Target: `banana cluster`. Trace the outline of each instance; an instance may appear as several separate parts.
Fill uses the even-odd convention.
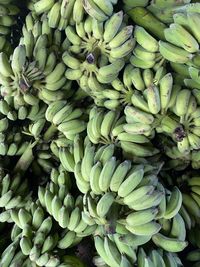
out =
[[[159,44],[157,40],[142,27],[140,26],[136,26],[134,30],[134,36],[136,41],[136,45],[133,50],[133,54],[130,59],[130,63],[135,67],[142,69],[150,69],[152,68],[157,69],[161,66],[163,65],[164,61],[162,56],[159,51]]]
[[[185,64],[195,66],[199,66],[198,59],[198,55],[200,38],[198,28],[198,22],[200,19],[200,13],[194,13],[195,11],[190,10],[190,5],[188,5],[188,9],[185,5],[185,13],[178,13],[174,14],[173,19],[173,23],[166,29],[164,31],[165,38],[167,42],[163,41],[159,41],[159,49],[162,56],[169,61],[177,63]]]
[[[0,9],[1,9],[0,18],[0,34],[2,35],[6,35],[10,34],[11,27],[15,24],[16,24],[16,20],[15,16],[18,15],[19,11],[19,8],[15,5],[15,1],[11,0],[3,0],[2,2],[1,0],[1,4]]]
[[[0,264],[3,266],[6,266],[15,267],[16,265],[17,264],[23,267],[29,267],[27,266],[34,267],[34,263],[26,256],[23,254],[20,248],[19,244],[19,240],[16,240],[12,242],[8,245],[2,253],[0,260]]]
[[[94,262],[96,266],[113,266],[120,267],[133,266],[133,265],[136,261],[136,253],[134,249],[134,247],[129,246],[121,242],[119,238],[115,234],[108,237],[102,237],[98,235],[94,236],[94,239],[95,247],[100,257],[100,258],[97,257],[93,259]]]
[[[16,207],[16,208],[20,208],[25,206],[29,200],[30,196],[28,194],[28,183],[27,179],[22,180],[22,178],[20,174],[16,174],[12,176],[8,174],[5,174],[3,170],[1,170],[1,188],[0,205],[1,209],[0,218],[0,222],[11,222],[13,221],[11,217],[11,210]]]
[[[181,177],[178,180],[179,187],[183,187],[182,192],[183,201],[183,205],[186,210],[185,212],[187,212],[189,217],[191,221],[190,225],[193,226],[194,226],[195,222],[198,223],[200,223],[200,192],[199,188],[200,188],[199,182],[199,178],[198,176],[194,176],[189,174],[186,174]],[[184,189],[185,186],[185,191]]]
[[[156,250],[156,249],[146,252],[143,248],[139,248],[138,252],[137,253],[137,266],[140,267],[148,267],[153,266],[157,267],[172,266],[176,267],[181,266],[183,266],[181,260],[176,253],[165,252],[164,250]]]
[[[147,9],[152,12],[153,15],[161,21],[165,23],[172,23],[173,21],[173,14],[177,12],[181,12],[182,9],[184,9],[184,5],[189,3],[193,1],[189,0],[183,0],[178,2],[175,0],[166,1],[160,0],[155,0],[154,2],[150,3],[151,4],[147,6]]]
[[[200,263],[200,249],[196,249],[192,251],[187,254],[187,259],[191,264],[192,262],[192,267],[197,267]]]
[[[71,82],[66,79],[63,75],[66,69],[65,64],[60,60],[58,58],[56,51],[50,51],[53,44],[49,46],[48,42],[48,34],[39,32],[39,29],[36,38],[31,30],[24,30],[24,34],[21,40],[20,45],[16,47],[10,59],[2,52],[0,57],[1,67],[0,78],[2,86],[0,91],[5,95],[10,95],[15,97],[22,96],[23,99],[21,101],[28,105],[33,105],[38,103],[39,99],[43,100],[47,104],[54,101],[65,98],[66,95],[71,87]],[[62,34],[58,31],[58,40],[59,42]],[[44,28],[42,32],[46,32]],[[41,25],[37,26],[41,28]]]
[[[95,106],[90,112],[89,121],[87,125],[87,134],[91,142],[95,144],[101,143],[106,144],[115,144],[120,147],[121,147],[123,152],[131,157],[133,156],[137,157],[141,157],[152,156],[158,153],[160,151],[153,148],[148,137],[138,134],[133,135],[125,131],[125,126],[126,124],[125,117],[120,115],[119,111],[107,111],[102,108],[98,108]]]
[[[71,140],[73,141],[76,135],[81,133],[87,128],[86,123],[84,120],[83,113],[83,109],[79,108],[76,108],[73,104],[69,102],[68,104],[66,100],[59,100],[61,101],[56,101],[50,104],[46,110],[45,115],[46,120],[52,123],[52,127],[56,129],[62,133],[66,138]]]
[[[59,29],[60,31],[65,29],[69,23],[73,25],[75,22],[79,23],[83,20],[84,14],[84,8],[83,4],[81,0],[69,0],[71,1],[63,0],[50,0],[52,1],[44,0],[36,1],[38,0],[33,0],[28,3],[28,7],[31,11],[36,13],[38,15],[46,16],[49,27]]]

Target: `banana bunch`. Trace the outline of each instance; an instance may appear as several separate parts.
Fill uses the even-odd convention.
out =
[[[28,183],[27,179],[22,179],[21,175],[19,173],[12,176],[12,178],[9,174],[5,174],[2,172],[0,177],[1,181],[1,185],[0,192],[1,190],[0,203],[1,210],[0,217],[0,222],[12,222],[13,220],[11,217],[11,210],[16,207],[16,208],[20,208],[25,206],[30,199],[29,191],[28,187]]]
[[[164,60],[162,56],[159,51],[159,42],[150,34],[143,27],[136,25],[136,26],[134,30],[134,36],[136,41],[136,45],[133,50],[133,54],[130,58],[130,63],[135,67],[142,69],[150,69],[152,68],[157,69],[164,64]]]
[[[146,253],[146,252],[142,247],[138,249],[137,256],[137,266],[140,267],[151,267],[149,266],[158,267],[166,267],[164,266],[175,267],[184,266],[181,261],[177,254],[176,253],[168,252],[164,251],[166,250],[158,249],[154,249]]]
[[[200,186],[199,187],[200,181],[200,177],[192,175],[188,173],[180,177],[177,182],[180,188],[183,188],[182,190],[183,204],[188,214],[191,219],[198,223],[200,222],[200,194],[199,190]],[[184,191],[184,186],[186,188]]]
[[[161,21],[168,24],[173,22],[173,16],[177,9],[184,7],[184,5],[188,4],[192,1],[190,0],[182,0],[178,2],[174,0],[166,1],[168,2],[161,0],[155,0],[149,5],[148,5],[147,9],[153,13],[155,17],[156,17]]]
[[[191,163],[192,168],[195,169],[199,169],[199,151],[197,150],[193,150],[191,151],[187,154],[182,154],[177,147],[175,142],[170,143],[163,146],[165,153],[169,158],[169,159],[166,163],[165,167],[168,169],[174,169],[178,171],[186,169]]]
[[[87,125],[87,134],[89,139],[92,143],[97,144],[101,143],[106,144],[113,143],[117,141],[118,134],[120,133],[118,129],[123,130],[122,126],[125,122],[125,120],[124,116],[120,117],[120,112],[118,111],[108,111],[102,108],[97,108],[99,107],[95,106],[90,110],[89,117],[89,121]]]
[[[52,128],[49,128],[54,132],[57,130],[63,134],[66,138],[71,140],[73,141],[76,135],[81,133],[85,131],[86,127],[86,123],[84,119],[84,109],[78,108],[79,107],[76,108],[72,103],[68,102],[68,104],[66,100],[59,100],[51,103],[46,110],[45,115],[46,120],[52,123]]]
[[[71,1],[63,0],[50,0],[52,1],[43,0],[39,1],[35,0],[31,0],[28,4],[28,8],[33,12],[34,12],[38,15],[45,15],[47,18],[48,23],[49,27],[59,29],[60,31],[65,29],[66,28],[68,24],[80,23],[83,19],[85,13],[84,10],[84,6],[82,1],[80,0],[69,0]]]
[[[99,235],[95,235],[94,237],[94,241],[95,247],[97,252],[100,257],[101,262],[103,261],[104,266],[123,267],[129,266],[133,266],[133,262],[135,262],[134,255],[135,255],[135,251],[129,247],[122,244],[119,245],[119,241],[116,246],[116,244],[114,240],[110,240],[107,236],[103,237]],[[128,257],[126,254],[128,250]],[[98,265],[101,266],[103,266],[102,265]],[[124,252],[121,251],[123,250]]]
[[[0,73],[2,86],[1,90],[4,94],[14,96],[22,96],[26,104],[33,105],[41,99],[47,104],[56,100],[63,99],[71,87],[71,82],[67,82],[66,78],[63,75],[66,69],[65,64],[58,60],[54,51],[51,52],[48,47],[48,40],[46,34],[40,35],[34,43],[33,33],[29,31],[27,35],[22,38],[20,45],[16,47],[11,58],[9,60],[5,53],[1,53],[0,59],[1,71]]]
[[[15,156],[20,156],[24,153],[28,146],[29,142],[29,140],[24,138],[24,135],[19,131],[23,129],[15,129],[14,127],[13,131],[12,131],[7,134],[5,134],[5,132],[0,133],[0,154],[1,156],[5,156],[5,155],[10,157]]]
[[[162,56],[166,59],[171,62],[185,64],[193,66],[199,66],[198,59],[198,55],[200,38],[198,28],[198,22],[200,18],[200,14],[191,12],[187,9],[184,11],[187,13],[179,13],[177,8],[177,13],[173,15],[173,23],[170,24],[169,28],[165,29],[164,32],[165,38],[167,42],[159,41],[159,49]],[[189,79],[188,83],[191,83]],[[187,5],[184,6],[187,7]]]
[[[200,263],[200,249],[196,249],[192,251],[190,251],[187,255],[187,259],[191,264],[192,262],[192,267],[198,267],[198,266]]]
[[[159,152],[157,151],[159,150],[153,149],[148,137],[140,135],[139,133],[134,135],[130,134],[131,133],[126,132],[125,128],[126,124],[125,117],[120,115],[119,111],[107,111],[105,112],[103,108],[98,108],[95,106],[91,109],[89,117],[89,121],[87,125],[87,134],[91,142],[95,144],[102,143],[106,144],[113,143],[121,147],[125,154],[130,154],[129,156],[143,157],[147,156],[151,156]]]
[[[23,36],[20,41],[24,41],[28,45],[26,46],[30,48],[26,50],[31,54],[32,49],[34,45],[34,44],[29,41],[30,37],[36,42],[38,38],[42,35],[46,35],[48,40],[48,48],[49,46],[51,53],[53,50],[60,59],[62,54],[65,50],[67,50],[70,44],[67,38],[63,39],[62,32],[58,29],[53,29],[49,26],[48,22],[48,18],[45,14],[40,17],[33,12],[30,12],[25,18],[25,22],[22,29]],[[31,35],[32,32],[33,38]]]
[[[19,243],[19,239],[10,243],[5,249],[2,253],[0,260],[1,267],[2,266],[8,266],[13,267],[17,266],[17,264],[23,267],[28,267],[28,266],[32,267],[36,267],[35,263],[31,262],[29,258],[23,254],[20,248]]]
[[[21,121],[28,120],[35,121],[40,119],[43,117],[47,107],[45,104],[40,101],[37,102],[33,105],[27,105],[22,96],[19,95],[14,97],[12,96],[5,96],[4,98],[0,100],[0,113],[2,117],[2,119],[10,121],[17,121],[17,120]]]
[[[11,32],[13,25],[17,24],[16,23],[16,17],[18,14],[20,10],[19,9],[15,4],[16,4],[15,1],[12,1],[8,0],[6,1],[2,1],[0,7],[0,35],[9,35]],[[5,40],[4,38],[1,40]],[[2,46],[4,46],[3,43]],[[5,42],[4,43],[5,45]]]
[[[11,212],[11,217],[17,226],[16,231],[20,232],[16,238],[20,240],[20,246],[21,250],[24,255],[29,257],[30,260],[36,264],[36,266],[57,266],[60,262],[59,258],[54,251],[59,239],[58,233],[54,232],[52,226],[53,222],[51,217],[47,217],[42,207],[37,202],[32,202],[30,206],[26,208],[22,208],[18,210],[14,208]]]
[[[131,53],[135,45],[135,41],[132,34],[133,32],[133,26],[126,26],[123,20],[123,12],[122,11],[113,14],[109,19],[107,19],[104,23],[92,18],[89,15],[84,22],[76,23],[74,27],[72,26],[67,26],[65,30],[66,37],[69,39],[70,45],[68,49],[72,54],[72,60],[74,54],[77,59],[84,61],[84,60],[91,64],[95,62],[99,67],[106,65],[107,60],[113,62],[118,59],[123,59]],[[101,76],[98,78],[103,80],[103,76],[102,69],[98,76]],[[70,54],[66,54],[66,59],[66,63],[70,64],[67,58],[70,58]],[[75,69],[71,66],[79,65],[73,60],[74,64],[68,67]],[[115,74],[111,72],[110,75]]]

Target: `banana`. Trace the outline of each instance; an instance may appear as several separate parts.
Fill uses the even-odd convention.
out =
[[[24,236],[20,241],[20,247],[24,255],[29,255],[30,252],[32,248],[32,243],[30,239],[28,237]]]
[[[164,112],[167,109],[170,101],[173,85],[173,78],[171,74],[172,73],[169,73],[167,74],[161,78],[159,85],[160,99],[161,104],[161,108]]]
[[[51,9],[53,7],[55,0],[49,0],[51,1],[43,0],[39,0],[41,1],[37,1],[34,5],[34,9],[37,14],[42,14],[42,13],[47,11]]]
[[[119,251],[116,247],[113,242],[108,239],[108,237],[105,237],[104,240],[104,247],[106,254],[109,258],[111,260],[112,264],[111,266],[116,267],[120,267],[121,257],[121,255]]]
[[[144,60],[134,55],[132,57],[131,55],[130,62],[133,66],[134,66],[138,68],[145,69],[153,68],[154,64],[155,66],[155,61]]]
[[[184,241],[186,237],[186,231],[184,219],[182,217],[178,212],[176,215],[176,216],[173,217],[172,226],[170,233],[170,236],[175,238],[179,238],[177,239]]]
[[[142,77],[141,72],[139,68],[133,68],[130,75],[131,75],[132,83],[134,87],[138,90],[143,91],[145,89],[145,85]]]
[[[93,0],[93,1],[100,9],[101,10],[108,16],[111,16],[113,13],[113,6],[111,1],[103,0],[97,1],[99,0]]]
[[[191,58],[192,60],[193,55],[187,51],[186,51],[183,49],[169,43],[163,41],[159,41],[159,50],[162,56],[166,59],[170,61],[175,63],[179,63],[183,64],[188,62]]]
[[[124,196],[124,200],[123,200],[125,204],[130,205],[135,202],[139,199],[141,200],[144,196],[151,194],[154,190],[155,189],[154,186],[148,185],[147,186],[143,186],[138,188],[134,190],[129,194],[125,197]]]
[[[200,211],[199,207],[197,203],[190,195],[183,193],[182,192],[183,201],[183,205],[184,205],[186,209],[189,213],[190,214],[197,218],[200,216]]]
[[[108,16],[97,6],[93,0],[84,0],[83,3],[84,8],[87,13],[93,18],[94,18],[99,21],[102,22],[106,20],[107,20]]]
[[[69,223],[67,227],[70,231],[74,231],[74,230],[78,225],[80,223],[81,217],[81,212],[79,207],[76,207],[71,213],[69,219]]]
[[[71,246],[73,243],[76,237],[76,236],[75,232],[71,231],[67,231],[65,235],[60,239],[57,246],[59,247],[57,248],[64,249],[65,249]]]
[[[67,120],[68,118],[68,117],[71,113],[73,109],[72,105],[68,104],[66,105],[59,110],[55,115],[52,120],[53,124],[58,125],[64,122],[66,118]]]
[[[131,208],[137,211],[146,209],[157,206],[160,204],[163,198],[163,192],[155,191],[149,195],[148,194],[144,196],[143,203],[139,197],[137,200],[138,201],[133,202],[130,204],[129,205]]]
[[[0,55],[0,73],[5,77],[12,77],[13,73],[12,69],[9,62],[7,55],[5,53],[1,52]]]
[[[131,101],[134,106],[148,113],[150,112],[148,104],[144,98],[139,94],[138,93],[134,93],[131,98]]]
[[[191,95],[191,91],[190,91],[186,89],[182,89],[178,94],[177,96],[176,103],[176,114],[179,116],[184,116],[187,112],[187,110],[189,103]]]
[[[124,152],[129,154],[132,155],[139,157],[143,157],[152,156],[158,153],[159,151],[159,150],[150,146],[139,145],[139,144],[129,142],[125,141],[121,141],[120,144],[121,147]]]
[[[51,28],[55,28],[59,26],[58,25],[60,20],[61,15],[60,14],[61,5],[58,1],[57,4],[56,2],[50,10],[47,16],[48,16],[48,23]]]
[[[59,156],[61,163],[66,170],[70,172],[73,172],[74,171],[75,163],[73,155],[67,148],[60,148],[59,151]]]
[[[64,100],[60,100],[62,101],[55,101],[50,104],[46,110],[45,115],[45,116],[47,120],[47,121],[52,122],[55,115],[65,106],[67,102]]]
[[[95,154],[94,152],[95,148],[89,143],[85,148],[84,156],[81,163],[81,171],[83,178],[86,182],[89,182],[91,170],[94,164],[94,154]]]
[[[187,12],[187,14],[185,15],[187,15],[186,19],[187,23],[187,28],[189,25],[189,28],[192,33],[198,42],[200,42],[200,36],[198,28],[198,24],[200,20],[200,16],[199,13],[191,12],[193,13]]]
[[[135,29],[134,30],[134,35],[136,39],[136,42],[141,45],[144,49],[150,52],[157,52],[159,49],[158,43],[156,39],[147,32],[143,27],[136,25]]]
[[[142,123],[147,124],[152,124],[154,120],[154,117],[150,114],[142,111],[138,109],[131,106],[126,106],[124,110],[125,116],[126,114],[126,119],[129,118],[134,121],[139,123],[140,122],[142,121]]]
[[[134,228],[134,226],[142,225],[146,223],[148,223],[155,219],[155,218],[158,213],[158,209],[156,208],[148,208],[150,209],[140,211],[132,212],[126,217],[126,223],[130,226]]]
[[[118,165],[113,174],[110,183],[110,190],[114,192],[117,192],[119,189],[123,181],[127,175],[131,167],[131,162],[127,160]]]
[[[171,252],[179,252],[185,249],[185,248],[188,244],[187,241],[183,241],[176,238],[170,238],[163,235],[159,233],[158,233],[152,237],[153,242],[159,247],[160,247],[165,250]]]
[[[116,60],[110,64],[107,65],[99,68],[98,71],[97,76],[97,80],[101,83],[109,83],[113,81],[113,80],[117,78],[119,71],[123,68],[124,64],[124,60],[120,59],[118,59]]]
[[[151,129],[150,125],[142,123],[136,122],[137,123],[125,124],[123,127],[125,131],[126,132],[130,134],[136,134],[136,135],[148,133]]]
[[[38,229],[39,228],[41,224],[44,219],[44,212],[42,208],[40,207],[38,207],[33,214],[32,223],[33,227],[36,229]]]
[[[112,177],[114,172],[116,168],[116,163],[117,165],[116,159],[115,157],[111,157],[105,164],[103,167],[99,177],[99,187],[102,192],[106,192],[109,188]]]
[[[145,61],[155,61],[156,59],[156,53],[150,52],[143,48],[142,46],[138,45],[134,48],[133,53],[133,54],[138,58]]]
[[[6,207],[4,208],[9,209],[9,207],[13,199],[16,199],[11,197],[13,197],[13,191],[11,190],[7,191],[6,193],[0,197],[0,206],[1,208]]]
[[[114,196],[112,192],[108,192],[104,194],[100,199],[97,204],[96,209],[97,215],[102,218],[106,216],[110,209],[114,201]]]
[[[160,112],[161,107],[161,103],[160,94],[158,87],[154,85],[152,85],[145,90],[147,90],[146,93],[147,95],[146,96],[148,104],[149,110],[152,114],[156,114]]]
[[[11,66],[13,71],[16,75],[20,74],[23,70],[23,68],[26,62],[26,49],[24,45],[20,45],[16,47],[13,53],[12,61],[11,62]]]
[[[195,135],[197,134],[189,133],[188,136],[188,140],[192,149],[199,149],[200,147],[200,140],[199,136]]]
[[[31,219],[32,219],[30,214],[25,209],[21,208],[18,213],[18,216],[20,224],[22,227],[23,228],[26,224],[30,223]]]
[[[76,0],[73,7],[73,20],[78,24],[82,22],[83,20],[84,14],[84,10],[83,5],[81,0]]]
[[[65,51],[62,56],[63,62],[70,68],[75,70],[80,68],[80,61],[71,55],[70,55],[68,51]]]
[[[95,247],[97,251],[100,256],[107,264],[111,266],[113,264],[112,262],[112,258],[110,258],[110,257],[107,253],[104,245],[104,241],[103,237],[99,236],[100,235],[95,235],[94,237],[94,241]],[[114,267],[119,267],[119,265],[118,265]]]
[[[99,186],[99,178],[102,171],[102,167],[100,162],[97,162],[92,168],[90,174],[90,185],[91,189],[94,194],[98,194],[97,195],[102,193],[102,191]]]
[[[116,33],[116,36],[108,43],[110,44],[108,44],[111,49],[118,48],[122,46],[132,35],[133,30],[133,26],[132,25],[124,27],[117,35]]]
[[[132,192],[134,192],[135,189],[139,184],[142,180],[144,174],[144,170],[142,165],[141,167],[140,165],[136,167],[133,167],[130,171],[130,172],[125,179],[121,184],[117,192],[120,197],[125,198]]]
[[[197,49],[198,45],[198,44],[191,34],[181,25],[174,23],[172,24],[171,24],[169,28],[165,29],[164,33],[165,35],[165,37],[168,42],[180,47],[184,48],[187,51],[193,53]],[[192,47],[189,47],[190,46]]]
[[[164,216],[165,219],[169,219],[174,217],[179,211],[181,207],[182,203],[182,195],[180,191],[177,187],[174,187],[171,194],[169,201],[167,204],[166,210]]]
[[[153,221],[140,225],[134,226],[133,227],[128,225],[126,227],[130,232],[137,235],[141,235],[148,236],[153,235],[159,232],[161,228],[161,225]]]
[[[47,83],[54,83],[61,79],[61,78],[63,75],[66,69],[66,68],[64,64],[64,63],[61,62],[57,64],[52,72],[46,76],[45,81]]]
[[[61,131],[64,135],[68,136],[66,135],[74,135],[78,134],[82,132],[86,129],[86,123],[83,121],[76,119],[68,121],[66,121],[63,122],[57,127],[59,131]]]
[[[107,140],[109,140],[109,136],[116,120],[118,118],[119,114],[114,111],[110,111],[108,112],[107,112],[103,119],[102,123],[101,124],[101,135]]]
[[[115,37],[119,30],[122,23],[123,17],[123,13],[121,10],[120,12],[113,14],[110,18],[106,23],[104,27],[104,31],[103,38],[105,42],[109,43]]]
[[[112,48],[110,52],[110,56],[115,59],[122,58],[123,58],[130,54],[130,53],[133,49],[135,45],[135,41],[134,39],[130,39],[128,40],[123,44],[119,47],[113,48]]]

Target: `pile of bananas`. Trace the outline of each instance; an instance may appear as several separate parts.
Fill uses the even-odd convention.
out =
[[[0,267],[179,267],[183,266],[200,267],[200,58],[200,0],[192,0],[29,0],[25,1],[1,0],[0,5],[0,251]]]

